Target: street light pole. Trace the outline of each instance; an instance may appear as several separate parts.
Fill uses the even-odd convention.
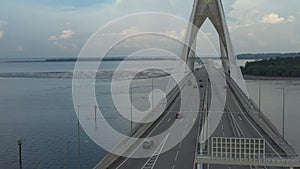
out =
[[[78,106],[78,111],[77,109],[78,113],[78,121],[77,132],[77,136],[78,142],[77,140],[78,144],[78,169],[80,169],[81,168],[80,163],[80,124],[79,117],[80,113],[79,104]]]
[[[259,114],[261,111],[261,80],[259,80]]]
[[[152,77],[152,111],[154,111],[154,79]]]
[[[132,121],[133,115],[133,88],[140,88],[142,87],[137,87],[137,86],[135,87],[131,87],[129,88],[130,100],[130,110],[131,122],[130,126],[131,124],[131,133],[133,130],[133,119]],[[152,110],[154,110],[154,91],[153,93],[154,87],[154,79],[152,79],[152,105]],[[144,86],[147,87],[151,87],[151,86],[147,85],[149,86]]]
[[[69,147],[70,141],[67,141],[67,149],[68,163],[68,169],[70,169],[70,152]]]
[[[20,140],[18,140],[19,152],[19,168],[22,169],[22,141]]]
[[[285,135],[285,88],[282,88],[283,96],[282,95],[283,99],[282,97],[283,104],[282,102],[283,108],[282,113],[283,111],[282,118],[282,135],[284,139]]]
[[[131,113],[130,111],[131,115],[131,133],[133,131],[133,127],[132,118],[132,112],[133,110],[132,103],[133,105],[132,100],[133,102],[132,97],[132,87],[130,87],[130,106],[131,104],[130,109]]]

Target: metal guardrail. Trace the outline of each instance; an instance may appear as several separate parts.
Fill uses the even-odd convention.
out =
[[[278,158],[280,157],[275,158],[255,159],[239,159],[239,160],[231,158],[223,159],[225,158],[219,158],[213,157],[206,155],[198,155],[195,160],[196,163],[215,164],[230,165],[234,165],[253,166],[260,166],[279,167],[300,167],[300,159],[298,158]]]
[[[191,77],[192,73],[190,73],[184,77],[166,96],[168,101],[166,106],[167,110],[170,105],[171,105],[178,95],[180,91],[179,89],[185,85]],[[109,153],[93,168],[96,169],[105,169],[110,167],[119,157],[119,156],[113,153]],[[135,138],[138,138],[142,136],[155,122],[156,121],[149,123],[140,123],[137,127],[136,125],[135,129],[128,135]],[[129,142],[128,138],[124,140],[120,141],[121,142],[114,147],[112,152],[116,152],[117,149],[121,149],[117,151],[120,153],[118,154],[122,154],[126,152],[129,148],[135,144],[135,142]],[[157,120],[161,118],[165,113],[165,112],[161,114],[161,115]],[[157,106],[158,107],[160,107],[162,103]]]
[[[257,125],[275,142],[287,155],[288,156],[294,158],[299,157],[295,150],[285,141],[268,118],[266,117],[261,113],[257,111],[257,110],[251,101],[241,90],[237,85],[232,79],[227,79],[227,82],[231,85],[229,85],[232,89],[235,95],[239,100],[242,105],[248,114]]]

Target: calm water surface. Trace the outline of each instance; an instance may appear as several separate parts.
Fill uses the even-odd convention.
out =
[[[77,143],[70,143],[69,148],[70,156],[68,156],[67,142],[77,142],[77,119],[74,110],[72,99],[72,83],[71,79],[46,79],[0,78],[0,168],[18,168],[18,152],[17,139],[23,139],[23,168],[67,168],[69,164],[72,168],[76,168],[77,164]],[[262,81],[262,109],[277,127],[281,131],[282,90],[279,88],[286,88],[286,138],[300,153],[300,146],[299,142],[300,138],[299,122],[300,116],[299,108],[300,100],[300,81]],[[7,72],[26,72],[61,71],[72,71],[74,64],[70,62],[52,63],[10,63],[0,62],[0,73]],[[129,130],[130,123],[117,115],[115,109],[109,106],[111,103],[104,98],[109,96],[108,92],[110,85],[110,81],[96,81],[97,88],[96,95],[100,102],[106,107],[109,118],[113,125],[125,133]],[[81,129],[81,168],[91,168],[104,156],[106,152],[91,141]],[[247,81],[247,87],[252,98],[257,101],[258,99],[258,81]],[[111,63],[107,62],[104,67],[108,69],[115,66],[117,63]],[[144,91],[137,91],[141,93]]]

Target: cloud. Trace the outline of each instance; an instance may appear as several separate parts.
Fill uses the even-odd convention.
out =
[[[286,20],[289,22],[293,22],[297,19],[293,16],[288,16],[290,17]]]
[[[8,22],[3,20],[0,20],[0,28],[1,28],[8,24]],[[4,31],[2,30],[0,30],[0,39],[2,39],[4,35]]]
[[[57,36],[51,36],[47,39],[50,41],[57,41],[58,40]]]
[[[4,32],[2,31],[0,31],[0,39],[2,39],[4,35]]]
[[[274,24],[290,22],[293,22],[297,19],[293,16],[290,16],[287,18],[282,17],[275,13],[269,13],[271,14],[264,15],[260,21],[263,23]]]
[[[125,37],[133,34],[137,32],[138,32],[138,31],[137,27],[131,27],[127,29],[126,29],[121,32],[120,33],[121,36]]]
[[[63,30],[61,35],[58,37],[61,39],[71,39],[75,33],[71,30]]]
[[[261,22],[266,23],[272,24],[276,24],[281,23],[285,21],[285,18],[282,17],[275,13],[272,13],[268,14],[262,17]]]
[[[23,46],[19,45],[18,46],[17,44],[16,49],[18,52],[22,52],[24,50]]]
[[[56,41],[54,41],[53,44],[57,47],[61,48],[62,49],[67,49],[67,47],[63,44]]]
[[[3,20],[0,20],[0,27],[2,27],[8,24],[8,22]]]
[[[164,32],[161,33],[175,39],[182,40],[183,42],[185,35],[186,29],[184,28],[180,30],[171,30]]]

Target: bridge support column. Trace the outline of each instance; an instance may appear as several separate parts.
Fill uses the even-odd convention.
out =
[[[229,59],[227,55],[225,50],[225,46],[223,44],[221,40],[220,41],[220,50],[221,58],[220,56],[222,64],[222,65],[225,73],[229,75],[230,75],[230,72]]]
[[[191,59],[189,59],[187,65],[188,63],[188,67],[189,67],[191,71],[194,70],[194,61]]]

